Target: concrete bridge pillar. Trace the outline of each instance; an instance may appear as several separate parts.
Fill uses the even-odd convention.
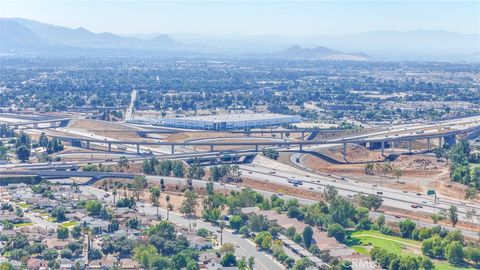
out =
[[[284,133],[282,132],[280,132],[281,139],[283,139],[284,135]]]
[[[383,157],[385,148],[385,143],[383,140],[381,143],[381,154]]]
[[[136,150],[137,154],[140,154],[140,144],[136,144]]]
[[[50,122],[50,127],[53,127],[57,126],[57,122]]]
[[[86,141],[86,148],[89,149],[90,149],[90,141]]]
[[[259,148],[259,146],[257,145],[255,145],[255,151],[258,152]]]
[[[343,159],[346,160],[346,143],[344,142],[342,147],[342,151]]]
[[[214,144],[210,145],[210,151],[213,152],[214,150],[214,145],[212,145]]]
[[[395,141],[392,141],[391,144],[391,151],[394,152],[395,150]]]
[[[305,140],[305,133],[303,130],[301,133],[302,140]]]
[[[430,149],[430,138],[427,138],[427,151],[431,150]]]
[[[108,144],[108,151],[111,152],[111,145],[113,144],[109,143]]]
[[[299,144],[299,150],[302,151],[303,151],[303,144]]]
[[[171,154],[173,155],[175,152],[174,148],[175,146],[173,143],[171,146]]]
[[[412,141],[410,140],[408,140],[408,152],[411,153],[412,153]]]
[[[33,128],[38,128],[38,123],[34,123],[33,126]]]
[[[439,143],[437,144],[439,144],[439,148],[442,148],[443,147],[442,142],[442,137],[437,138],[439,139]]]

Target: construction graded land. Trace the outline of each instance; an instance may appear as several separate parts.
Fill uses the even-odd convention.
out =
[[[285,164],[293,165],[299,168],[308,168],[318,172],[354,178],[360,181],[375,184],[381,184],[387,187],[415,192],[425,192],[430,189],[435,189],[439,195],[453,198],[457,198],[465,193],[466,186],[449,180],[448,163],[443,159],[438,159],[431,154],[400,155],[392,161],[387,161],[385,157],[378,151],[372,151],[364,147],[357,145],[352,145],[347,147],[346,161],[342,158],[341,147],[337,147],[319,150],[316,154],[307,153],[300,156],[300,165],[291,162],[290,153],[282,153],[279,161]],[[384,164],[388,164],[393,168],[397,169],[402,173],[398,179],[393,173],[383,173],[380,168]],[[366,172],[366,167],[369,162],[373,164],[373,170],[368,175]]]

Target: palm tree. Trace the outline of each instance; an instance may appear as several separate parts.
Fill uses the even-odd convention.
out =
[[[223,231],[226,226],[225,222],[222,220],[219,225],[220,229],[220,234],[221,232],[220,239],[220,245],[224,244],[223,243]]]
[[[113,202],[115,205],[116,201],[117,189],[115,187],[112,193],[113,197]]]
[[[156,207],[156,211],[157,217],[159,214],[159,208],[160,204],[159,200],[161,195],[160,189],[157,187],[155,186],[150,189],[151,196],[151,200],[152,204]]]
[[[393,168],[393,173],[395,176],[397,180],[397,184],[398,183],[400,178],[402,175],[402,173],[400,169],[396,168],[394,170]]]
[[[169,220],[169,212],[173,210],[173,205],[169,203],[168,202],[167,209],[167,220]]]

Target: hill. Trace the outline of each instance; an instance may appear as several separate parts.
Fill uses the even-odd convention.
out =
[[[308,48],[303,48],[297,45],[295,45],[273,54],[273,57],[291,59],[314,60],[337,60],[360,61],[365,61],[370,58],[367,54],[353,53],[346,53],[338,51],[328,48],[324,47]]]

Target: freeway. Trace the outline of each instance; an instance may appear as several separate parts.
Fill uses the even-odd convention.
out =
[[[242,172],[250,178],[280,184],[288,184],[287,179],[291,178],[303,180],[304,185],[296,187],[319,192],[323,192],[324,188],[329,185],[336,187],[340,195],[347,197],[352,197],[357,194],[376,194],[382,197],[384,205],[399,209],[417,212],[430,215],[434,213],[438,213],[441,209],[447,210],[452,205],[458,207],[459,219],[463,221],[470,222],[465,216],[468,209],[475,209],[477,213],[480,213],[480,206],[471,203],[461,202],[447,198],[439,198],[435,204],[433,198],[424,194],[419,196],[416,193],[406,192],[381,186],[377,186],[367,183],[357,181],[353,179],[331,176],[322,176],[315,174],[306,172],[290,167],[284,170],[278,168],[272,170],[272,167],[268,167],[257,164],[250,165],[240,165]],[[421,208],[412,209],[412,205],[421,206]]]
[[[253,256],[255,259],[255,264],[254,269],[271,270],[284,269],[286,268],[277,262],[269,255],[263,252],[258,251],[253,243],[228,229],[224,229],[223,234],[223,241],[224,243],[228,242],[234,244],[236,247],[235,251],[237,256],[247,256],[245,257]],[[179,224],[185,227],[190,227],[191,222],[195,222],[199,228],[204,228],[212,231],[220,240],[220,236],[218,232],[219,228],[207,222],[197,219],[191,220],[178,213],[171,211],[169,215],[171,222]],[[103,199],[113,201],[112,195],[106,198],[104,196],[106,192],[102,190],[87,186],[80,186],[80,191],[97,196],[99,199]],[[140,212],[143,212],[149,215],[156,215],[156,208],[147,203],[137,203]],[[160,208],[159,214],[165,217],[167,214],[166,209]]]

